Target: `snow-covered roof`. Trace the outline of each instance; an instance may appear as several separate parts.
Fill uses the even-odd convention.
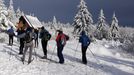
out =
[[[40,21],[39,21],[37,17],[35,17],[28,15],[24,15],[25,20],[26,20],[30,27],[38,28],[43,26],[42,25]]]

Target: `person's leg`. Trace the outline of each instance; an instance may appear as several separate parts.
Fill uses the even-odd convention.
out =
[[[86,52],[87,48],[88,47],[82,47],[82,62],[85,64],[87,64]]]
[[[38,38],[37,39],[37,48],[39,44]]]
[[[42,41],[41,39],[42,45],[44,56],[41,58],[45,59],[43,58],[47,58],[47,41],[46,43],[43,39]]]
[[[36,38],[34,41],[34,47],[36,47]]]
[[[59,59],[59,63],[62,63],[60,64],[64,63],[64,58],[62,52],[63,51],[63,47],[58,47],[57,50],[57,54]]]
[[[60,49],[57,45],[57,55],[59,59],[60,62]]]
[[[20,42],[19,53],[20,55],[21,53],[21,46],[22,48],[21,44],[21,40]]]
[[[30,46],[29,57],[28,63],[31,63],[32,54],[33,46]]]
[[[23,54],[24,44],[24,39],[22,42],[22,46],[21,51]]]
[[[25,46],[25,49],[23,54],[22,61],[26,60],[25,59],[25,56],[28,49],[28,46]]]
[[[24,44],[22,39],[20,39],[20,45],[19,54],[23,54],[23,50]]]
[[[38,47],[38,39],[35,39],[35,47]]]
[[[9,34],[9,45],[11,45],[11,38]]]
[[[13,36],[11,36],[11,45],[13,45]]]
[[[47,55],[47,45],[48,41],[44,41],[44,47],[45,47],[44,51],[44,55],[48,56]]]

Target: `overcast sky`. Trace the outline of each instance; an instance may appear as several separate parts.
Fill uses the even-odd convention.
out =
[[[47,22],[48,21],[52,21],[54,15],[55,17],[56,15],[57,20],[64,23],[68,23],[66,22],[72,23],[73,21],[73,19],[78,10],[77,11],[77,7],[79,4],[80,0],[13,0],[14,4],[14,8],[17,9],[18,7],[27,14],[34,13],[39,19],[39,20]],[[112,18],[113,12],[115,12],[118,19],[120,25],[130,25],[134,27],[134,0],[85,0],[87,4],[89,12],[93,15],[93,19],[95,23],[96,23],[98,16],[99,13],[101,8],[104,9],[104,13],[107,21],[110,23]],[[6,2],[6,6],[9,2],[9,0],[5,0]]]

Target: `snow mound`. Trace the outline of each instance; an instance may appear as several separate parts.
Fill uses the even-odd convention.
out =
[[[90,48],[89,46],[90,50],[91,50],[95,53],[101,55],[107,55],[105,56],[110,55],[112,56],[112,53],[111,52],[107,50],[107,48],[102,45],[100,41],[97,41],[97,43],[91,43]],[[107,46],[108,46],[108,45],[107,44]]]

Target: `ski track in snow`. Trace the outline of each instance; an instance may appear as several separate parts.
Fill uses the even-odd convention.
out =
[[[56,50],[55,46],[56,44],[54,40],[50,40],[48,44],[48,59],[50,60],[44,59],[39,58],[44,55],[43,54],[42,48],[40,43],[39,46],[39,47],[34,49],[33,52],[33,58],[34,58],[33,62],[31,62],[28,66],[26,61],[24,66],[20,60],[20,59],[22,56],[23,55],[18,55],[19,51],[19,45],[17,41],[15,41],[13,46],[8,46],[7,43],[1,43],[0,46],[0,75],[134,75],[134,59],[133,59],[122,57],[122,52],[116,48],[116,49],[110,47],[112,46],[108,44],[104,41],[98,41],[91,43],[87,51],[87,55],[88,63],[87,65],[82,64],[81,59],[81,44],[78,44],[78,48],[76,48],[78,42],[75,40],[68,41],[67,44],[64,49],[63,53],[65,60],[65,64],[62,65],[62,64],[57,63],[58,61]],[[95,55],[95,57],[91,54],[90,49]],[[26,56],[26,60],[27,62],[28,56],[28,52]],[[112,43],[108,42],[111,44],[114,44]],[[35,53],[36,51],[36,55]]]

